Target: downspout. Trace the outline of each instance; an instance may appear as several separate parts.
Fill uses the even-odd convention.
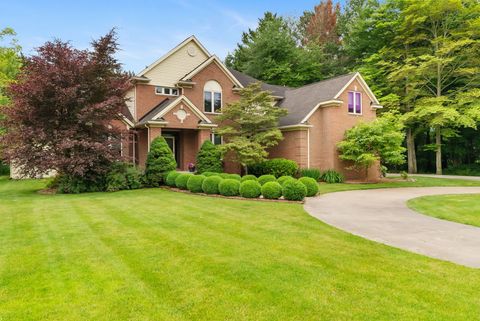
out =
[[[307,128],[307,168],[310,168],[310,128]]]
[[[145,126],[147,127],[147,132],[148,148],[148,153],[150,150],[150,128],[149,126]]]

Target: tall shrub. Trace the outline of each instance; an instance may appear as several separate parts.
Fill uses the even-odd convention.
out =
[[[163,181],[164,177],[166,173],[176,169],[177,165],[173,153],[165,140],[161,135],[153,140],[150,146],[150,150],[147,156],[145,174],[145,183],[150,186],[159,186]]]
[[[220,173],[223,172],[223,166],[222,159],[221,150],[209,140],[206,140],[202,145],[196,157],[196,165],[198,173],[211,172],[216,172]]]

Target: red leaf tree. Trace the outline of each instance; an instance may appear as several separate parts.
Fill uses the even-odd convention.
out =
[[[4,154],[8,160],[21,169],[25,176],[35,176],[53,169],[60,174],[85,179],[96,179],[105,173],[112,162],[120,158],[119,142],[122,132],[111,123],[118,118],[125,105],[125,94],[129,86],[128,75],[121,70],[121,64],[113,57],[118,49],[116,34],[114,30],[92,43],[92,50],[77,50],[68,43],[57,40],[46,43],[37,50],[37,54],[27,59],[16,83],[10,86],[9,91],[12,97],[12,102],[4,111],[6,118],[4,122],[7,132],[0,142],[5,149]]]
[[[314,12],[310,16],[310,18],[306,25],[306,38],[304,41],[307,43],[314,43],[320,45],[331,43],[340,43],[340,37],[337,32],[337,16],[340,12],[340,6],[337,2],[335,6],[331,0],[321,1],[322,2],[314,7]]]

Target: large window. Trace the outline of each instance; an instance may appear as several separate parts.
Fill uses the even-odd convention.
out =
[[[204,111],[208,113],[220,113],[222,106],[222,89],[219,83],[215,81],[211,80],[206,83],[204,87]]]
[[[362,96],[360,92],[356,92],[352,91],[348,93],[348,112],[352,114],[362,114]]]
[[[155,93],[159,95],[178,96],[179,94],[179,90],[178,88],[166,87],[158,86],[156,87],[155,88]]]
[[[211,142],[215,145],[221,145],[223,142],[222,136],[218,135],[219,134],[212,133],[211,136]]]

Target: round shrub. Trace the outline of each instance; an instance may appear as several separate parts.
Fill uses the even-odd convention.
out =
[[[181,173],[180,176],[179,174],[175,180],[175,183],[176,187],[181,189],[186,190],[187,188],[187,184],[190,177],[194,175],[193,174],[187,173]]]
[[[203,181],[204,181],[206,177],[203,175],[193,175],[188,179],[187,186],[188,190],[194,193],[199,193],[203,191],[202,187]]]
[[[288,200],[296,201],[300,201],[304,199],[307,193],[307,189],[304,184],[297,180],[289,180],[283,184],[282,190],[284,198]]]
[[[258,182],[262,185],[263,185],[268,182],[272,182],[277,180],[276,179],[275,176],[271,175],[263,175],[258,178]]]
[[[203,181],[202,186],[202,190],[207,194],[219,194],[219,189],[218,187],[219,183],[224,179],[219,176],[214,176],[206,177]]]
[[[226,178],[230,179],[234,179],[240,181],[241,181],[241,176],[237,174],[228,174],[228,177]]]
[[[252,180],[257,181],[257,177],[253,175],[246,175],[241,178],[241,182],[248,181],[248,180]]]
[[[206,177],[214,176],[218,176],[220,177],[222,173],[212,172],[205,172],[201,174],[204,175]]]
[[[319,188],[317,181],[313,178],[309,177],[302,177],[298,180],[303,184],[304,184],[307,189],[307,196],[309,197],[317,195]]]
[[[181,173],[174,171],[172,171],[168,173],[166,177],[166,185],[173,187],[177,186],[176,185],[175,180],[176,182],[176,179]]]
[[[261,193],[265,199],[277,199],[281,197],[282,195],[282,186],[277,182],[266,182],[261,188]]]
[[[229,175],[231,174],[225,173],[221,173],[218,175],[224,179],[229,179]]]
[[[296,180],[291,176],[282,176],[277,179],[277,181],[278,183],[283,186],[283,184],[287,181],[292,180]]]
[[[221,195],[226,196],[235,196],[239,195],[240,182],[238,180],[232,179],[225,179],[219,183],[218,188]]]
[[[247,180],[243,182],[242,182],[239,189],[239,192],[242,197],[249,198],[256,198],[260,196],[261,194],[261,186],[257,181],[253,180]]]

